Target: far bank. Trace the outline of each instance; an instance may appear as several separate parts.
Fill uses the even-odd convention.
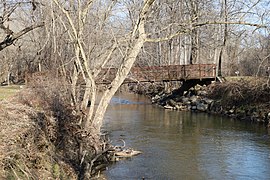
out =
[[[145,84],[141,84],[131,85],[130,88],[133,92],[146,95],[150,98],[153,104],[156,104],[166,109],[182,111],[189,111],[211,113],[230,117],[237,120],[255,123],[260,123],[269,127],[270,125],[270,88],[268,78],[242,77],[226,77],[224,82],[212,82],[210,85],[199,83],[183,91],[181,88],[185,82],[173,82]]]

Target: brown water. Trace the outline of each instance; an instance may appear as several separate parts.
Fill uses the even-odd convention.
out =
[[[222,117],[200,113],[182,112],[166,110],[150,104],[148,100],[142,96],[130,94],[118,94],[113,98],[107,113],[103,128],[110,132],[110,138],[114,144],[123,144],[119,139],[123,139],[128,147],[143,151],[143,154],[111,165],[104,173],[107,178],[112,180],[133,179],[159,179],[163,180],[184,179],[236,179],[251,180],[256,179],[260,180],[265,179],[270,179],[270,136],[265,128],[260,125],[256,125],[232,120]]]

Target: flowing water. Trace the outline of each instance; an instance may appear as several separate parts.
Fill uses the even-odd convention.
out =
[[[251,180],[256,179],[261,180],[266,179],[270,179],[270,136],[266,128],[258,125],[231,120],[223,117],[201,113],[181,112],[177,111],[165,110],[152,104],[143,96],[131,94],[118,94],[112,99],[111,104],[107,112],[103,128],[110,132],[110,138],[116,146],[124,144],[120,139],[124,140],[127,147],[131,147],[137,150],[143,151],[143,154],[116,163],[110,166],[104,173],[107,178],[112,180],[133,179],[159,179],[163,180],[184,179],[236,179]]]

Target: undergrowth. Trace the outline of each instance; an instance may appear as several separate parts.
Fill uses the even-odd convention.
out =
[[[224,107],[228,107],[237,106],[239,107],[244,106],[264,105],[266,109],[270,107],[270,87],[267,85],[266,80],[262,79],[256,79],[248,80],[240,79],[239,81],[227,82],[216,84],[209,86],[209,97],[216,100],[221,100],[221,102]]]
[[[96,167],[102,162],[106,161],[106,156],[100,156],[110,148],[106,139],[97,134],[92,133],[91,130],[87,130],[82,129],[80,123],[84,117],[84,113],[76,110],[70,104],[70,100],[68,86],[62,80],[56,79],[51,79],[48,81],[34,82],[8,102],[3,100],[0,105],[0,124],[3,130],[0,135],[1,139],[0,150],[0,179],[86,179],[92,176],[99,171]],[[90,165],[90,173],[84,170],[89,170]]]

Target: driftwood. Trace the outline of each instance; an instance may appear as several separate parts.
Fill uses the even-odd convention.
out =
[[[125,148],[125,141],[121,139],[122,140],[119,140],[123,142],[123,146],[115,146],[113,147],[113,151],[115,158],[116,161],[120,159],[118,158],[126,158],[130,157],[135,156],[142,153],[141,151],[134,150],[131,148]]]
[[[138,155],[142,153],[143,152],[131,149],[127,149],[117,152],[115,152],[115,155],[121,158],[126,158]]]

